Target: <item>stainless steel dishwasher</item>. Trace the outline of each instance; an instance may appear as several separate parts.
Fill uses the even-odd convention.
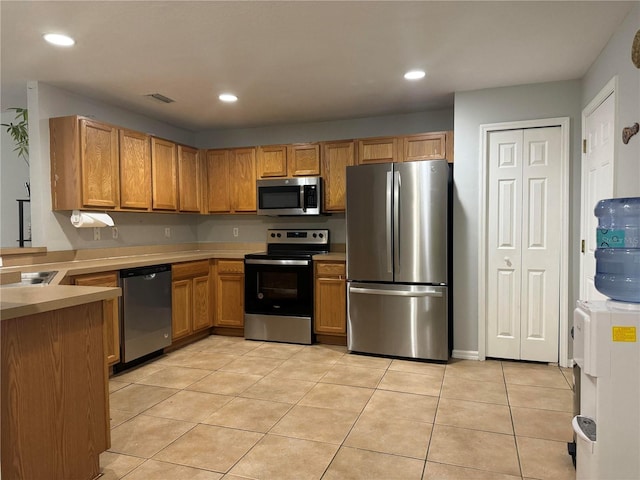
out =
[[[171,344],[172,335],[171,328],[172,309],[171,280],[171,265],[155,265],[121,270],[120,275],[122,291],[121,312],[121,361],[127,363],[163,349]]]

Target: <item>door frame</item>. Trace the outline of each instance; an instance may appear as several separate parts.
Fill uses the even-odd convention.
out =
[[[560,270],[559,338],[558,360],[561,367],[569,367],[568,349],[569,295],[568,281],[569,265],[569,230],[570,226],[569,203],[570,128],[570,117],[558,117],[554,118],[484,124],[480,125],[480,185],[478,237],[479,250],[478,263],[478,360],[486,360],[487,303],[486,299],[487,291],[486,283],[487,273],[487,241],[488,175],[489,171],[488,138],[490,133],[496,131],[560,126],[561,143],[560,194],[561,201]]]
[[[610,79],[607,83],[589,103],[583,108],[581,118],[582,128],[581,132],[582,146],[586,141],[586,120],[609,96],[614,95],[614,133],[617,132],[618,100],[617,92],[618,90],[618,76],[616,75]],[[593,235],[593,233],[586,232],[587,224],[587,215],[593,215],[592,207],[585,206],[587,200],[585,196],[587,179],[585,173],[586,158],[587,154],[583,146],[581,148],[581,165],[580,169],[581,179],[580,210],[580,240],[586,242],[587,235]],[[579,271],[578,298],[585,299],[584,270],[585,253],[580,249]],[[615,163],[617,156],[618,143],[613,140],[613,158],[611,159],[612,173],[612,197],[614,197],[616,192]]]

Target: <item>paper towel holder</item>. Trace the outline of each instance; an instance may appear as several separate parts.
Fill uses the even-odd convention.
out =
[[[99,228],[110,226],[110,227],[114,227],[114,222],[111,216],[106,213],[92,212],[84,212],[77,210],[73,210],[71,214],[70,221],[76,228],[88,227]],[[82,224],[86,222],[86,226]]]

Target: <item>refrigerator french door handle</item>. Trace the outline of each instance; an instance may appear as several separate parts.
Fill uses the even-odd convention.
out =
[[[395,266],[394,276],[400,272],[400,235],[401,229],[400,225],[401,221],[400,215],[401,181],[400,171],[394,171],[394,215],[393,224],[394,246],[394,268]]]
[[[387,269],[388,274],[392,272],[392,203],[393,181],[392,179],[393,171],[387,172],[386,197],[386,247]]]
[[[443,297],[443,291],[432,290],[416,291],[418,292],[405,291],[391,290],[371,288],[355,287],[350,287],[349,292],[352,293],[368,294],[373,295],[401,296],[406,297]]]

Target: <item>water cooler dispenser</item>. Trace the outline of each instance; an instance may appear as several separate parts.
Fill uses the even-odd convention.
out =
[[[573,427],[576,434],[576,480],[636,480],[640,478],[640,337],[640,304],[609,301],[579,302],[574,314],[574,360],[580,367],[580,415],[573,418]]]
[[[580,374],[576,381],[576,393],[579,397],[579,414],[574,417],[572,424],[576,439],[576,480],[640,480],[640,340],[638,336],[640,332],[640,197],[603,200],[596,205],[595,213],[598,218],[595,288],[612,300],[604,301],[579,301],[574,312],[573,339],[574,360],[579,367]]]

